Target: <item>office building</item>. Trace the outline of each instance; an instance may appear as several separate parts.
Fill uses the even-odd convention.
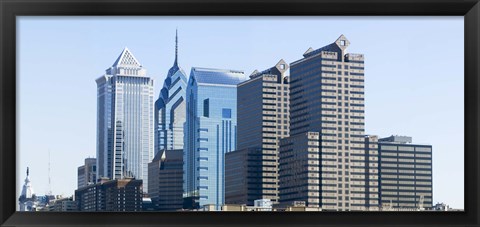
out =
[[[144,180],[144,190],[148,190],[148,181],[147,177],[148,169],[148,163],[153,159],[154,151],[154,97],[153,80],[147,76],[146,70],[133,55],[128,48],[125,48],[112,66],[106,70],[106,74],[96,80],[98,93],[97,98],[97,178],[104,177],[111,179],[122,179],[126,177],[131,177]]]
[[[432,146],[428,145],[412,144],[412,137],[402,136],[391,136],[386,138],[378,139],[379,167],[379,190],[380,198],[379,202],[381,207],[389,207],[395,209],[413,209],[420,210],[431,209],[433,205],[432,198],[433,189],[432,178]]]
[[[281,140],[281,151],[279,154],[279,163],[280,200],[283,206],[293,205],[297,202],[303,202],[309,207],[320,207],[322,200],[320,193],[311,193],[314,192],[318,192],[320,188],[321,178],[321,170],[319,166],[321,161],[320,144],[319,140],[320,136],[318,132],[307,132],[306,135],[302,134],[291,136]],[[334,202],[332,201],[326,200],[326,202]]]
[[[150,164],[149,162],[149,185],[149,196],[155,209],[155,210],[168,211],[173,211],[183,209],[183,150],[165,150],[158,152]]]
[[[44,208],[39,211],[46,211],[63,212],[67,212],[78,211],[77,204],[76,200],[75,202],[73,198],[74,197],[68,197],[56,196],[55,199],[50,199],[47,206],[43,207]]]
[[[315,50],[310,48],[304,53],[303,58],[290,64],[290,138],[286,138],[280,149],[280,171],[284,173],[294,172],[297,167],[289,164],[291,158],[281,152],[292,153],[299,162],[308,164],[300,168],[307,170],[318,168],[318,179],[310,179],[306,182],[299,181],[295,182],[287,180],[289,178],[280,176],[279,183],[280,202],[289,202],[293,194],[304,194],[309,196],[305,200],[307,207],[318,207],[324,210],[340,211],[361,210],[367,210],[365,190],[364,117],[364,55],[347,53],[347,49],[350,43],[342,34],[335,42]],[[316,146],[314,140],[318,134],[318,159],[306,162],[311,158],[307,153],[314,152],[310,146]],[[304,155],[297,154],[297,150],[301,151]]]
[[[379,201],[380,197],[379,192],[379,164],[378,141],[378,137],[374,135],[365,135],[365,167],[364,171],[365,175],[365,202],[366,210],[373,211],[379,211],[381,207]]]
[[[178,35],[176,36],[175,59],[173,66],[169,70],[160,93],[160,96],[155,103],[155,154],[164,149],[170,150],[177,149],[183,149],[184,139],[183,129],[186,118],[186,96],[187,78],[185,73],[178,65]]]
[[[225,153],[236,150],[237,144],[237,85],[245,80],[244,72],[240,71],[220,69],[216,69],[198,68],[194,67],[191,71],[187,89],[187,117],[185,129],[184,164],[184,188],[185,208],[194,209],[207,204],[212,204],[219,206],[225,202],[224,175],[225,169]]]
[[[91,185],[75,190],[75,199],[79,211],[117,211],[115,212],[124,211],[142,211],[142,199],[143,195],[142,188],[142,180],[140,180],[129,178],[110,180],[107,178],[101,178],[97,184]]]
[[[85,186],[96,183],[96,165],[97,163],[96,158],[86,158],[83,166],[78,167],[77,174],[77,179],[78,183],[77,184],[77,188],[85,187]]]
[[[288,78],[285,74],[288,69],[288,64],[282,59],[274,66],[261,72],[255,70],[247,81],[240,83],[237,90],[238,141],[237,150],[226,154],[225,165],[226,182],[225,183],[226,204],[241,204],[254,205],[254,200],[268,199],[275,203],[278,202],[278,158],[279,140],[289,135],[289,87]]]

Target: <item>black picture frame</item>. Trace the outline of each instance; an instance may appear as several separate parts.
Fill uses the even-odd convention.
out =
[[[0,190],[0,226],[228,226],[391,226],[480,226],[479,194],[480,190],[479,121],[480,86],[479,81],[480,45],[480,0],[302,0],[298,1],[288,0],[232,0],[228,1],[216,0],[106,0],[100,1],[86,0],[0,0],[0,51],[0,84],[1,88],[0,97],[1,114],[0,121],[0,175],[1,179]],[[111,212],[99,213],[77,212],[66,213],[54,212],[15,212],[17,203],[16,192],[16,25],[16,16],[28,16],[78,15],[116,15],[142,16],[159,15],[215,15],[219,16],[232,15],[281,15],[285,16],[302,15],[376,16],[391,15],[464,16],[465,28],[465,97],[465,212],[274,212],[176,212],[154,213],[119,213]],[[454,44],[446,44],[445,48],[456,48]]]

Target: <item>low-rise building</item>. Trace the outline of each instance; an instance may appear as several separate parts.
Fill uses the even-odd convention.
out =
[[[142,211],[143,186],[142,185],[143,181],[132,178],[119,179],[111,180],[103,178],[96,184],[87,186],[76,190],[75,193],[75,201],[77,202],[77,206],[80,211]]]
[[[170,211],[181,210],[183,207],[183,150],[163,150],[158,152],[153,160],[149,164],[148,171],[149,169],[148,176],[149,184],[148,194],[151,199],[152,203],[156,210],[165,211]]]

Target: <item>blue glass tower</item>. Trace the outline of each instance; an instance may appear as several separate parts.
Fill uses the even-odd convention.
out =
[[[208,204],[214,204],[218,207],[224,203],[225,194],[224,183],[224,163],[225,153],[236,150],[237,118],[237,84],[245,80],[244,72],[231,70],[198,68],[192,68],[187,89],[187,114],[185,130],[184,165],[184,195],[187,207],[201,207]]]
[[[185,99],[187,83],[186,74],[178,65],[178,32],[176,38],[175,59],[174,64],[169,70],[159,97],[155,103],[155,154],[162,150],[172,150],[183,149],[184,140],[184,134],[183,129],[186,118],[186,103]]]

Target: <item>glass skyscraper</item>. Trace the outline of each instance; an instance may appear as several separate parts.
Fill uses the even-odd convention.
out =
[[[148,170],[148,163],[153,159],[154,149],[154,105],[153,100],[154,96],[153,79],[146,75],[146,70],[126,47],[112,66],[106,70],[105,74],[96,80],[97,86],[97,178],[106,177],[112,179],[122,179],[126,177],[133,177],[143,180],[143,188],[146,193],[148,187],[148,182],[147,178]]]
[[[175,59],[174,64],[169,70],[162,89],[161,88],[160,96],[155,103],[155,154],[164,149],[170,150],[179,149],[183,149],[184,140],[184,125],[186,118],[186,103],[185,98],[186,94],[187,80],[185,72],[178,66],[178,34],[176,38]]]
[[[225,195],[224,180],[225,165],[224,163],[225,153],[236,150],[237,124],[237,84],[245,80],[244,72],[231,70],[198,68],[193,67],[191,71],[187,89],[187,114],[185,130],[184,163],[184,194],[186,207],[200,207],[208,204],[212,204],[219,208],[224,202]]]

